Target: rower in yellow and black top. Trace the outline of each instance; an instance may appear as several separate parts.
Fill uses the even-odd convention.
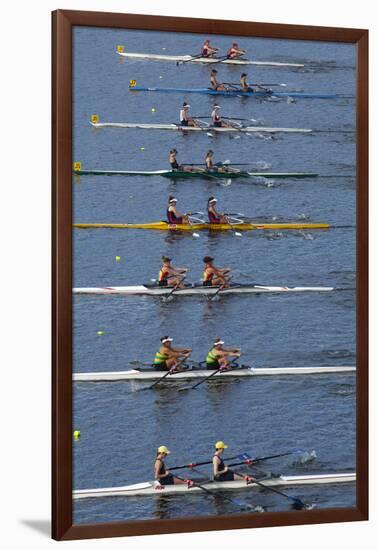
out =
[[[226,481],[241,480],[245,479],[247,482],[251,479],[247,476],[243,476],[236,473],[229,469],[222,459],[223,452],[228,446],[222,441],[217,441],[215,445],[215,452],[212,459],[213,465],[213,470],[214,480],[221,482]]]
[[[207,369],[216,370],[220,369],[222,370],[231,368],[229,359],[231,358],[234,359],[239,358],[241,354],[240,348],[227,348],[223,347],[225,342],[218,337],[214,342],[212,348],[208,353],[206,359],[206,363]]]
[[[188,358],[191,354],[192,350],[191,348],[173,348],[172,343],[173,339],[168,336],[161,337],[161,345],[159,349],[156,353],[154,359],[153,365],[156,370],[166,371],[168,370],[173,371],[171,372],[180,370],[180,366],[184,359]]]
[[[167,286],[171,287],[184,288],[182,281],[188,271],[187,268],[173,267],[171,263],[171,258],[162,255],[162,265],[159,272],[158,279],[158,286]]]
[[[166,446],[162,445],[157,449],[157,453],[154,464],[154,474],[155,480],[159,482],[161,486],[162,485],[168,485],[188,483],[188,481],[180,479],[172,475],[166,468],[164,460],[170,452]]]

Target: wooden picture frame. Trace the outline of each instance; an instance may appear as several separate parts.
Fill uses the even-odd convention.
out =
[[[53,285],[52,336],[53,346],[52,367],[53,383],[52,408],[52,538],[59,540],[216,530],[368,520],[368,514],[368,118],[368,30],[335,28],[184,18],[58,10],[52,13],[52,169]],[[357,465],[356,508],[256,514],[241,514],[226,516],[157,520],[129,521],[83,525],[73,525],[72,518],[72,257],[72,161],[72,90],[72,30],[73,26],[84,26],[167,31],[261,37],[298,40],[312,40],[355,44],[357,63],[356,92],[356,148],[357,170],[356,178],[357,238],[357,325],[356,329],[357,347],[357,420]]]

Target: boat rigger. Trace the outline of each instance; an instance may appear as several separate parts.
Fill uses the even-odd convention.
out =
[[[227,490],[232,491],[238,490],[257,489],[259,485],[253,482],[248,484],[244,481],[225,481],[221,482],[211,481],[190,487],[184,484],[176,485],[167,485],[163,486],[153,481],[120,487],[115,487],[88,489],[74,490],[72,495],[75,500],[79,499],[113,497],[120,496],[126,497],[145,496],[153,496],[182,493],[186,495],[193,494],[198,494],[204,491],[201,487],[209,491],[223,491]],[[269,487],[278,487],[302,485],[319,485],[330,484],[351,483],[356,481],[356,474],[352,472],[341,473],[302,475],[271,477],[273,478],[263,479],[264,486]]]
[[[106,228],[119,229],[141,229],[171,231],[187,231],[191,232],[197,230],[223,231],[236,230],[240,231],[259,230],[301,230],[306,229],[310,230],[321,229],[330,229],[329,223],[309,223],[305,222],[287,223],[246,223],[224,224],[197,223],[189,224],[170,224],[164,221],[158,221],[160,222],[140,223],[74,223],[73,227],[81,229],[102,229]]]
[[[248,378],[258,376],[288,376],[309,375],[340,374],[354,374],[356,369],[352,366],[326,366],[322,367],[280,367],[238,368],[227,371],[219,371],[214,378]],[[102,382],[125,381],[135,381],[146,382],[160,379],[164,372],[154,370],[151,368],[147,370],[130,369],[126,371],[120,371],[77,373],[73,373],[73,382]],[[176,372],[168,376],[168,380],[188,380],[204,378],[217,372],[210,369],[188,369],[190,370]]]

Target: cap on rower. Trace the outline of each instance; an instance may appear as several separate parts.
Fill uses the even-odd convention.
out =
[[[205,263],[209,263],[213,261],[214,259],[214,258],[210,256],[206,256],[203,258],[203,262]]]
[[[241,76],[241,78],[246,77],[247,77],[247,73],[242,73]]]
[[[171,342],[173,341],[173,339],[167,336],[163,336],[161,339],[161,341],[162,343]]]
[[[190,105],[185,102],[183,104],[183,108],[185,109],[189,109],[190,107]]]
[[[163,445],[158,448],[158,453],[170,454],[170,453],[169,449],[165,446]]]
[[[169,203],[177,202],[177,200],[174,196],[170,196],[168,200],[169,200]]]
[[[217,201],[218,200],[214,197],[210,197],[208,200],[209,205],[211,203],[216,203]]]
[[[215,443],[215,447],[218,451],[220,449],[224,449],[228,448],[228,444],[227,446],[223,441],[218,441]]]
[[[170,262],[172,259],[166,256],[162,256],[162,260],[165,264],[165,262]]]
[[[222,345],[225,343],[222,339],[218,338],[213,342],[214,347],[215,346]]]
[[[221,108],[220,105],[216,104],[214,104],[213,107],[215,109],[220,109]]]

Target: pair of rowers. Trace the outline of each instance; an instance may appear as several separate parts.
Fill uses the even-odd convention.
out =
[[[240,77],[239,83],[222,83],[217,80],[217,75],[218,71],[216,69],[212,69],[210,76],[210,89],[217,91],[232,91],[251,92],[255,91],[253,87],[247,81],[247,77],[248,77],[247,73],[243,72]]]
[[[244,480],[249,484],[253,478],[247,475],[246,476],[236,473],[226,465],[222,457],[224,451],[229,446],[222,441],[216,441],[215,446],[214,453],[212,457],[213,471],[213,477],[214,481],[220,482],[238,480]],[[178,484],[187,484],[189,488],[195,486],[194,481],[177,477],[168,470],[165,464],[165,459],[170,453],[169,449],[164,444],[158,448],[154,464],[154,476],[156,481],[162,486]]]
[[[182,363],[189,358],[192,352],[192,348],[173,348],[172,343],[173,339],[168,336],[164,336],[160,339],[161,343],[159,349],[155,355],[153,365],[156,370],[163,371],[178,372],[183,370]],[[205,360],[207,370],[229,370],[231,367],[230,362],[240,357],[241,353],[240,348],[224,348],[225,341],[217,337],[213,343],[211,348],[208,353]]]
[[[171,262],[171,258],[164,256],[162,258],[162,265],[159,272],[158,279],[158,286],[165,287],[170,287],[185,288],[183,281],[186,276],[188,268],[174,267]],[[203,259],[204,264],[203,281],[203,286],[221,286],[225,288],[229,286],[230,281],[232,277],[230,268],[219,268],[214,265],[214,258],[210,256],[205,256]]]
[[[189,114],[190,106],[188,103],[184,102],[180,111],[179,117],[180,119],[180,127],[201,127],[197,119]],[[212,127],[233,127],[231,123],[225,122],[222,118],[220,112],[221,108],[219,104],[214,104],[210,115],[211,123],[209,129]],[[222,89],[213,86],[223,86],[219,82],[218,84],[215,77],[215,82],[212,86],[212,89],[217,90],[217,89],[221,90]]]
[[[209,39],[205,40],[201,49],[201,57],[209,58],[214,56],[218,51],[219,53],[219,48],[212,46]],[[236,59],[246,53],[244,49],[239,48],[238,43],[234,42],[228,50],[225,56],[228,59]]]
[[[203,169],[200,165],[188,166],[184,164],[179,164],[177,159],[178,151],[174,148],[169,151],[169,162],[171,167],[173,171],[197,172],[216,173],[220,173],[235,172],[235,170],[227,165],[221,163],[217,163],[217,165],[214,165],[213,160],[214,153],[212,150],[208,150],[206,154],[204,159],[204,163],[205,167]]]
[[[177,209],[177,203],[178,201],[176,197],[170,196],[168,200],[168,205],[166,213],[167,217],[167,222],[174,225],[187,224],[191,224],[190,217],[191,213],[181,214]],[[217,199],[213,196],[208,199],[207,204],[207,211],[209,223],[214,224],[229,224],[226,214],[218,212],[216,208],[217,203]]]

